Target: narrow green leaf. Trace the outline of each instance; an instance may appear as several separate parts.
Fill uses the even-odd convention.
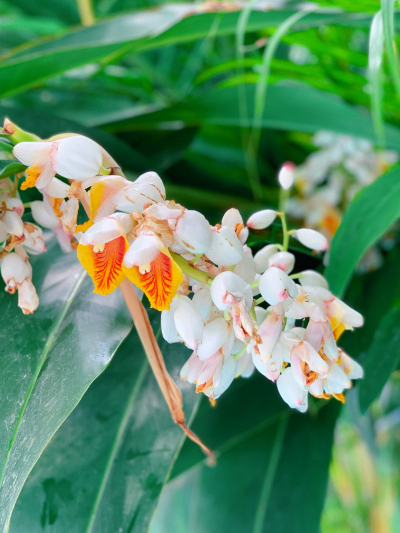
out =
[[[108,533],[121,530],[125,532],[138,533],[146,531],[166,478],[184,439],[182,430],[174,424],[151,370],[135,329],[133,329],[102,376],[94,382],[79,404],[54,437],[35,466],[20,495],[10,524],[10,533],[40,533],[47,528],[55,533],[75,532],[84,533]],[[187,420],[200,400],[193,387],[179,380],[179,371],[188,355],[188,349],[182,345],[169,345],[163,340],[160,345],[172,376],[180,386],[183,393]],[[152,311],[151,316],[155,329],[159,328],[159,312]]]
[[[183,18],[191,12],[191,7],[183,4],[167,5],[155,11],[144,11],[112,18],[87,28],[72,32],[50,41],[46,38],[39,44],[18,53],[0,65],[0,97],[8,96],[22,92],[40,83],[75,67],[89,63],[97,62],[109,57],[117,58],[131,51],[140,51],[153,49],[173,44],[190,42],[207,37],[214,26],[216,17],[220,19],[218,25],[218,36],[235,34],[239,13],[213,14],[202,14]],[[310,13],[295,27],[299,29],[318,26],[330,23],[364,27],[370,23],[371,17],[367,15],[356,16],[346,13],[335,14],[325,13]],[[278,25],[294,11],[275,11],[263,12],[251,12],[247,26],[247,32],[260,30]]]
[[[381,148],[385,148],[385,138],[383,114],[382,104],[383,94],[383,83],[381,70],[384,42],[382,14],[380,10],[373,18],[371,25],[369,41],[368,74],[370,83],[371,95],[371,107],[375,130],[378,141]]]
[[[106,298],[93,293],[93,284],[80,265],[75,254],[63,254],[53,236],[47,242],[48,252],[30,258],[33,269],[33,282],[37,289],[40,301],[39,309],[31,316],[25,316],[17,306],[17,295],[12,296],[1,290],[0,340],[2,351],[0,374],[1,385],[0,409],[2,430],[0,434],[0,531],[5,532],[16,500],[28,474],[52,436],[80,400],[92,381],[104,370],[119,345],[129,332],[131,325],[131,319],[121,294],[116,292]]]
[[[378,398],[383,388],[393,371],[397,368],[400,361],[400,308],[396,307],[383,316],[376,330],[371,344],[363,361],[363,365],[365,374],[364,379],[360,381],[359,388],[359,395],[360,407],[363,414],[366,411],[373,401]]]
[[[283,532],[302,533],[318,533],[320,518],[324,503],[335,421],[340,407],[337,403],[331,402],[314,415],[303,415],[293,412],[280,417],[271,424],[266,425],[221,449],[216,467],[210,468],[202,463],[176,478],[166,486],[150,529],[150,533],[163,533],[168,530],[177,533],[218,533],[223,531],[261,533]],[[232,404],[232,417],[239,401]]]
[[[313,133],[322,129],[369,139],[373,142],[377,141],[372,120],[364,113],[335,96],[309,87],[297,84],[279,85],[271,86],[261,122],[262,127],[266,128]],[[189,126],[206,124],[232,126],[251,126],[253,119],[248,119],[244,125],[239,113],[239,99],[237,87],[229,87],[224,89],[211,91],[198,98],[188,100],[165,109],[132,117],[106,126],[106,130],[112,132],[132,131],[136,130],[158,128],[161,122],[163,128],[167,128],[169,122],[171,130],[176,127],[176,121],[180,121]],[[385,125],[385,131],[388,147],[397,148],[400,144],[400,130],[392,125]],[[249,117],[254,117],[254,103],[255,89],[254,85],[245,85],[244,90]]]
[[[381,8],[383,23],[383,28],[385,43],[385,47],[386,51],[391,75],[398,98],[400,99],[400,76],[398,52],[395,40],[394,23],[394,10],[395,0],[381,0]]]
[[[343,295],[356,266],[368,248],[374,244],[390,227],[400,216],[400,167],[396,167],[380,177],[373,183],[362,191],[350,205],[333,239],[331,246],[329,264],[325,272],[332,292],[339,296]]]
[[[26,166],[19,162],[20,161],[6,160],[0,160],[0,178],[4,178],[24,171],[26,167]]]

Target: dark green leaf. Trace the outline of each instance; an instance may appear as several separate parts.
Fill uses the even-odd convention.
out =
[[[40,533],[49,526],[53,532],[108,533],[112,531],[137,532],[146,531],[168,473],[184,439],[182,430],[173,423],[164,399],[152,374],[135,329],[134,328],[102,376],[94,382],[80,403],[54,437],[30,475],[17,503],[11,524],[10,533]],[[179,381],[179,370],[190,352],[182,345],[172,345],[162,342],[161,347],[173,378],[182,385],[187,420],[199,400],[193,387]],[[153,311],[154,322],[159,325],[159,313]]]
[[[12,296],[1,290],[0,341],[2,348],[0,375],[2,393],[0,399],[1,426],[0,439],[0,530],[5,532],[15,502],[28,474],[52,436],[80,400],[91,383],[106,367],[120,343],[127,335],[131,326],[131,319],[120,291],[106,297],[93,294],[93,284],[80,265],[74,253],[66,255],[62,253],[53,236],[47,242],[48,252],[30,258],[33,269],[33,282],[37,289],[40,301],[39,309],[31,316],[25,316],[17,306],[17,295]]]
[[[379,396],[384,386],[392,373],[397,367],[400,361],[400,308],[396,307],[383,316],[375,332],[373,339],[363,363],[365,374],[364,378],[359,385],[359,398],[361,411],[364,413],[375,399]]]
[[[334,238],[331,245],[329,265],[326,270],[326,275],[333,293],[339,296],[343,294],[357,264],[367,249],[381,237],[400,216],[400,167],[396,167],[383,175],[372,184],[363,190],[350,205]]]
[[[331,402],[314,415],[302,415],[292,411],[281,415],[251,432],[240,434],[221,448],[216,467],[210,468],[201,463],[172,481],[164,491],[156,514],[150,529],[151,533],[163,533],[168,530],[177,533],[219,533],[223,531],[261,533],[277,532],[318,533],[320,518],[324,502],[333,436],[333,430],[339,407],[337,403]],[[236,415],[235,409],[240,406],[241,399],[239,395],[236,402],[231,402],[231,419],[233,424],[240,423],[240,415]],[[221,412],[220,422],[226,427],[226,423]]]

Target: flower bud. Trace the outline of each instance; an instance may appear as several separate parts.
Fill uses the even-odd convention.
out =
[[[270,267],[261,277],[259,283],[259,289],[262,296],[271,306],[288,299],[292,301],[297,296],[298,290],[296,285],[292,279],[283,271],[275,267]]]
[[[284,189],[289,189],[293,186],[294,180],[294,171],[295,167],[294,163],[290,162],[285,162],[282,166],[280,170],[278,175],[278,179],[280,186]]]
[[[174,313],[177,308],[178,302],[176,298],[174,298],[171,304],[169,311],[165,310],[161,312],[161,331],[164,339],[170,344],[178,342],[182,340],[177,331],[174,320]]]
[[[37,295],[36,290],[30,279],[25,279],[18,287],[18,305],[22,310],[24,314],[32,314],[38,307],[39,303],[39,299]]]
[[[310,287],[320,287],[328,289],[328,283],[324,277],[316,271],[312,270],[307,270],[300,273],[299,282],[304,287],[312,286]]]
[[[267,270],[268,266],[268,262],[271,257],[279,251],[279,250],[275,244],[269,244],[257,252],[254,257],[255,269],[258,274],[262,274]]]
[[[293,235],[298,239],[301,244],[310,249],[317,251],[325,251],[329,249],[329,244],[325,236],[315,230],[303,228],[296,231]]]
[[[20,238],[24,235],[24,230],[23,223],[21,217],[17,212],[13,211],[7,211],[4,213],[3,220],[5,227],[6,231],[11,235],[15,235],[16,237]]]
[[[1,264],[1,274],[3,279],[6,284],[5,290],[13,295],[17,289],[17,284],[21,284],[25,279],[29,279],[31,274],[30,269],[28,265],[17,253],[13,252],[8,254],[2,259]]]
[[[202,341],[197,350],[198,355],[201,360],[205,360],[213,355],[223,346],[227,339],[229,331],[227,322],[222,318],[218,318],[208,323],[204,328],[204,331]]]
[[[164,246],[161,240],[152,232],[147,232],[139,235],[139,236],[130,246],[124,257],[123,263],[128,269],[135,265],[136,266],[149,265],[158,255]]]
[[[271,225],[274,221],[277,215],[276,211],[269,209],[265,209],[267,210],[262,210],[255,213],[248,219],[247,224],[249,228],[257,230],[261,230],[265,229]]]
[[[175,228],[176,234],[184,248],[190,252],[195,254],[202,253],[206,253],[210,248],[212,240],[212,234],[210,226],[208,222],[202,214],[193,210],[187,210],[178,220]]]
[[[50,229],[55,229],[59,225],[59,221],[53,210],[47,209],[44,201],[37,200],[30,203],[32,217],[36,222],[45,228]]]
[[[242,259],[235,267],[233,271],[234,273],[250,284],[254,282],[256,274],[254,260],[251,249],[246,245],[242,248],[244,248],[244,254]]]
[[[274,267],[278,268],[288,274],[293,270],[295,261],[295,257],[292,253],[284,251],[280,251],[282,252],[278,252],[269,258],[268,263],[268,268]]]
[[[207,320],[210,314],[212,305],[212,300],[210,290],[207,288],[199,288],[194,295],[192,300],[198,309],[204,321]]]
[[[213,228],[211,246],[207,252],[207,257],[214,263],[220,266],[230,266],[235,265],[241,261],[244,252],[243,247],[233,229],[227,226],[223,226],[218,230]]]

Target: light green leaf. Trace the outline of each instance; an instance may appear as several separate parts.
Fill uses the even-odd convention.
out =
[[[384,386],[392,373],[397,367],[400,361],[400,308],[397,307],[384,314],[376,330],[371,344],[363,361],[363,365],[365,374],[364,378],[359,385],[359,398],[361,411],[364,413],[375,399],[378,398]]]
[[[260,123],[262,127],[266,128],[313,133],[322,129],[369,139],[376,142],[373,124],[369,116],[339,98],[306,86],[295,84],[270,86],[267,100]],[[115,132],[157,128],[160,123],[166,129],[169,122],[171,130],[176,127],[177,120],[189,125],[209,124],[231,126],[251,126],[252,118],[243,123],[239,114],[239,95],[237,87],[229,87],[224,89],[211,91],[198,98],[192,99],[161,110],[133,117],[107,126],[107,131]],[[400,130],[392,125],[386,125],[385,129],[388,146],[394,148],[400,146]],[[254,104],[255,86],[247,85],[244,89],[249,117],[254,117]]]
[[[378,240],[400,216],[400,167],[396,167],[383,175],[362,191],[350,205],[333,239],[331,246],[329,264],[325,272],[332,292],[339,296],[343,295],[356,266],[368,248]]]
[[[391,75],[398,98],[400,98],[400,76],[398,52],[395,40],[394,23],[394,10],[395,0],[381,0],[381,8],[383,23],[383,30],[385,42],[385,47],[389,65]]]
[[[184,440],[183,432],[173,421],[148,363],[136,331],[134,328],[102,376],[94,382],[80,403],[49,444],[29,477],[17,503],[10,526],[10,533],[40,533],[48,528],[53,532],[108,533],[121,530],[132,533],[146,531],[172,464]],[[182,389],[187,420],[196,407],[199,398],[193,387],[179,380],[179,370],[190,353],[184,345],[169,345],[163,340],[160,345],[172,376]],[[150,315],[155,329],[159,329],[159,313],[153,310]]]
[[[24,316],[17,305],[17,295],[12,296],[1,290],[0,341],[2,348],[2,356],[0,362],[0,416],[2,429],[0,433],[0,531],[6,532],[13,507],[26,478],[51,437],[80,400],[91,383],[106,367],[120,343],[127,335],[131,326],[131,320],[121,293],[117,292],[105,297],[93,294],[93,284],[80,265],[74,253],[64,255],[53,236],[47,241],[48,253],[30,257],[33,270],[33,282],[36,286],[40,301],[39,309],[31,316]]]

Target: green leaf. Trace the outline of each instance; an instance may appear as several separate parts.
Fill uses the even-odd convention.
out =
[[[385,47],[389,65],[390,71],[396,92],[398,98],[400,98],[400,76],[398,52],[395,40],[394,23],[394,10],[395,0],[382,0],[381,7],[383,23],[383,27],[385,43]]]
[[[380,177],[373,183],[362,191],[350,205],[331,243],[330,257],[329,264],[325,272],[332,292],[339,296],[343,295],[356,266],[368,248],[374,244],[391,226],[400,216],[400,167],[396,167]]]
[[[24,171],[26,167],[26,165],[24,165],[18,161],[8,160],[0,160],[0,178],[4,178]]]
[[[260,127],[313,133],[322,129],[369,139],[376,142],[373,124],[369,116],[339,98],[306,86],[295,84],[281,85],[270,86],[268,97],[260,123]],[[179,103],[165,109],[133,117],[107,126],[107,131],[114,132],[129,131],[141,129],[157,128],[161,123],[164,129],[170,124],[171,130],[179,120],[189,126],[204,124],[235,126],[251,126],[252,119],[242,120],[239,113],[239,92],[237,87],[229,87],[224,89],[211,91],[198,98]],[[400,146],[400,129],[388,124],[385,128],[388,147],[394,148]],[[254,105],[255,87],[251,85],[243,86],[249,118],[254,116]]]
[[[31,473],[17,503],[10,526],[10,533],[40,533],[48,528],[53,532],[108,533],[114,531],[145,532],[147,528],[172,464],[184,440],[182,430],[174,424],[148,363],[135,329],[133,329],[102,376],[94,382],[80,403],[52,440]],[[187,420],[200,399],[193,387],[179,380],[179,370],[190,353],[184,345],[168,345],[164,340],[160,345],[172,376],[182,389]],[[153,310],[151,316],[159,329],[159,313]]]
[[[0,111],[1,123],[6,117],[26,131],[33,132],[44,139],[56,134],[70,132],[81,134],[86,136],[94,140],[107,150],[114,159],[124,168],[134,169],[140,172],[149,169],[147,160],[138,152],[121,140],[114,136],[109,135],[98,129],[85,127],[76,122],[39,111],[21,109],[3,106],[0,106]]]
[[[363,365],[365,374],[364,378],[359,385],[359,398],[361,411],[364,413],[375,399],[378,398],[383,388],[393,371],[397,368],[400,361],[400,308],[396,307],[383,316],[376,330],[371,344],[363,361]]]
[[[3,350],[0,365],[1,394],[0,399],[1,426],[0,441],[0,530],[5,532],[17,497],[30,471],[54,433],[77,404],[93,380],[104,370],[121,342],[127,335],[131,326],[131,320],[121,293],[117,292],[105,297],[93,294],[93,284],[80,265],[74,253],[66,255],[62,253],[53,236],[47,241],[48,253],[32,256],[33,278],[40,300],[39,309],[31,316],[25,316],[17,306],[17,295],[12,296],[1,290],[0,341]]]
[[[18,53],[0,65],[0,97],[8,96],[19,93],[39,83],[75,67],[89,63],[114,59],[132,51],[143,51],[173,44],[191,42],[208,37],[216,26],[218,36],[235,34],[239,13],[200,14],[184,18],[190,13],[192,8],[185,5],[165,5],[156,11],[144,11],[117,17],[99,23],[91,27],[69,33],[49,42],[46,38],[42,43]],[[296,30],[309,27],[317,27],[325,23],[349,24],[364,27],[369,24],[371,17],[362,15],[357,17],[348,14],[310,13],[296,26]],[[251,12],[246,29],[247,33],[279,25],[294,11],[275,11],[263,12]]]
[[[150,533],[163,533],[168,530],[177,533],[218,533],[222,531],[260,533],[280,532],[305,533],[318,533],[320,517],[324,503],[335,421],[340,407],[337,403],[331,402],[314,415],[303,415],[293,411],[287,412],[247,433],[241,434],[219,449],[217,465],[213,468],[207,467],[203,462],[177,477],[165,488],[158,508],[150,529]],[[241,397],[231,404],[231,424],[241,423],[240,414],[236,414],[235,408],[244,409],[240,407]],[[220,423],[227,425],[221,412]]]

